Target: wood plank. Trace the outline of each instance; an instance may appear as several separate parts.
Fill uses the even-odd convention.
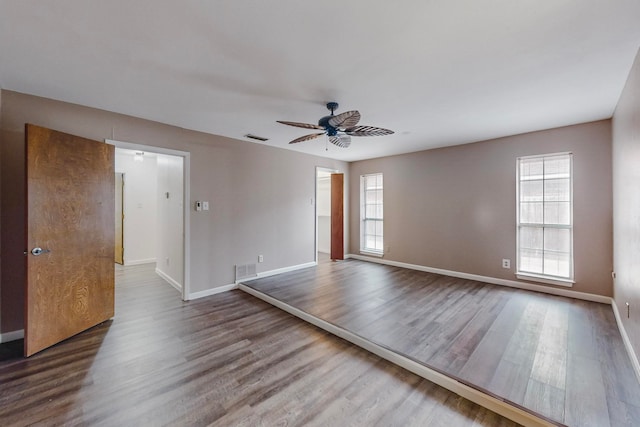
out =
[[[581,426],[592,425],[593,420],[607,420],[612,426],[640,426],[640,385],[636,379],[614,319],[611,307],[607,305],[502,287],[473,281],[355,260],[348,260],[342,263],[328,263],[312,268],[247,282],[248,286],[381,346],[391,349],[514,404],[526,407],[558,422]]]
[[[2,426],[45,425],[277,425],[303,426],[346,425],[386,425],[511,426],[515,424],[402,369],[328,334],[239,291],[232,291],[189,302],[181,302],[179,293],[155,274],[152,264],[116,268],[116,317],[26,360],[13,350],[15,343],[0,344],[0,417]]]

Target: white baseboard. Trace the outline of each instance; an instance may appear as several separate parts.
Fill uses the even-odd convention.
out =
[[[124,263],[125,266],[141,265],[143,264],[156,263],[156,258],[148,258],[150,259],[130,260],[125,260]]]
[[[170,284],[177,290],[181,293],[182,293],[182,285],[174,279],[167,274],[160,270],[160,269],[156,268],[155,270],[156,274],[157,274]]]
[[[239,288],[237,284],[233,283],[234,284],[225,285],[212,288],[202,291],[191,293],[188,295],[187,300],[193,300],[225,292]]]
[[[624,326],[615,300],[611,299],[611,303],[616,321],[626,349],[631,361],[634,370],[638,380],[640,383],[640,363],[638,357],[635,352],[628,335]]]
[[[243,282],[247,282],[265,277],[274,276],[277,274],[287,273],[290,271],[294,271],[319,265],[314,261],[303,264],[293,265],[289,267],[285,267],[267,271],[260,273],[255,277],[250,277],[242,280]],[[221,293],[238,289],[238,282],[227,285],[219,286],[203,291],[190,293],[187,298],[186,301],[202,298]]]
[[[297,317],[347,341],[407,370],[419,376],[439,385],[471,401],[525,426],[554,426],[555,424],[512,405],[481,391],[471,387],[400,354],[396,353],[385,347],[367,340],[347,330],[319,318],[251,288],[241,283],[239,289],[256,297]]]
[[[18,340],[24,338],[24,330],[19,330],[15,331],[7,332],[0,334],[0,343],[3,343]]]
[[[430,267],[388,260],[381,258],[364,256],[356,254],[348,254],[348,258],[377,263],[421,271],[487,283],[543,293],[606,304],[611,304],[611,298],[606,296],[581,292],[565,289],[556,288],[511,280],[497,278]]]
[[[317,262],[313,261],[314,262],[310,262],[282,268],[276,269],[258,273],[257,276],[244,279],[242,279],[236,283],[251,281],[275,275],[307,268],[317,266]]]

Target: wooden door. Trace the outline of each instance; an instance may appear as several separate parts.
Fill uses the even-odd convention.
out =
[[[123,229],[124,213],[123,209],[124,191],[124,173],[115,173],[115,245],[114,262],[122,265],[124,264],[123,255],[124,251],[123,242]]]
[[[26,125],[27,189],[27,264],[25,322],[25,356],[29,356],[110,318],[114,315],[114,161],[114,146],[31,125]]]
[[[333,260],[344,260],[344,234],[343,230],[344,224],[344,175],[340,173],[341,174],[331,174],[331,249],[330,258]]]

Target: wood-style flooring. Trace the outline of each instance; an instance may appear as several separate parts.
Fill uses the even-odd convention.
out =
[[[195,426],[204,425],[227,426],[347,426],[514,426],[511,422],[450,392],[279,310],[241,291],[232,291],[189,302],[182,302],[177,291],[154,274],[153,264],[116,269],[116,317],[28,359],[21,358],[22,341],[0,345],[0,426],[48,425],[125,426]]]
[[[623,344],[611,307],[607,305],[571,299],[362,261],[322,262],[316,267],[246,282],[249,287],[436,370],[556,421],[572,426],[640,426],[640,387]]]

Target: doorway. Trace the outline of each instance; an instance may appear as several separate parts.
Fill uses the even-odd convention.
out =
[[[316,257],[315,259],[316,263],[328,262],[330,260],[331,244],[331,196],[332,192],[331,181],[331,175],[338,172],[338,170],[320,167],[316,167]]]
[[[115,146],[115,173],[123,173],[124,184],[123,189],[123,267],[154,263],[156,273],[180,292],[183,300],[189,300],[189,204],[188,200],[189,176],[189,153],[180,151],[110,140],[105,141]]]

